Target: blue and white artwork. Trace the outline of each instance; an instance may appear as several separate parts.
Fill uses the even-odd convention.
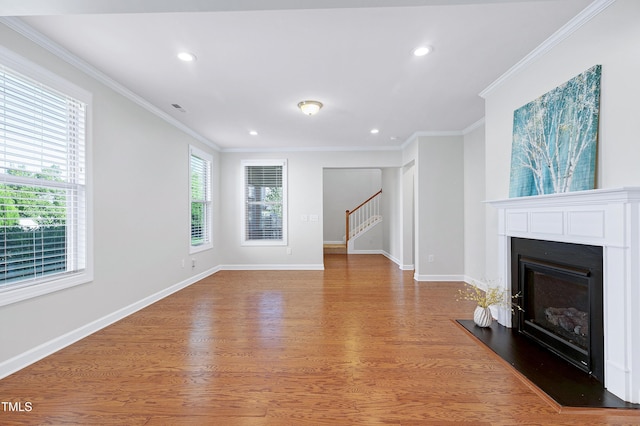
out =
[[[518,197],[593,189],[595,185],[595,178],[598,128],[601,65],[597,65],[515,111],[514,116],[510,182],[510,197]]]

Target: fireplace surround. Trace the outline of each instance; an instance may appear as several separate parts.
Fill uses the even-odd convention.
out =
[[[640,403],[640,188],[603,189],[507,199],[488,202],[498,210],[498,267],[497,278],[509,293],[513,290],[511,251],[512,238],[580,244],[601,247],[602,253],[602,301],[603,347],[602,380],[607,390],[627,402]],[[506,327],[512,327],[512,314],[509,308],[501,308],[497,311],[499,324]]]

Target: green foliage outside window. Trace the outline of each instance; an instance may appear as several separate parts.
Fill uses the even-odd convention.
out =
[[[47,187],[45,185],[37,186],[37,181],[63,181],[59,177],[60,171],[53,167],[39,173],[13,169],[6,170],[6,174],[17,177],[32,184],[4,183],[0,185],[0,230],[2,234],[3,248],[0,254],[0,284],[50,273],[64,271],[66,267],[66,190]]]

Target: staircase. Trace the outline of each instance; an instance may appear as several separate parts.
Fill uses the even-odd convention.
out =
[[[365,233],[382,220],[380,212],[380,202],[382,189],[370,197],[353,210],[347,210],[345,213],[345,225],[346,229],[345,236],[345,243],[347,246],[347,253],[353,249],[353,243],[357,238]]]

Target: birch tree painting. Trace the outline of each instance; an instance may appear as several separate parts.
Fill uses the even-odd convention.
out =
[[[514,116],[510,185],[510,197],[515,197],[593,189],[595,185],[596,147],[598,131],[599,101],[601,66],[597,65],[515,111]]]

